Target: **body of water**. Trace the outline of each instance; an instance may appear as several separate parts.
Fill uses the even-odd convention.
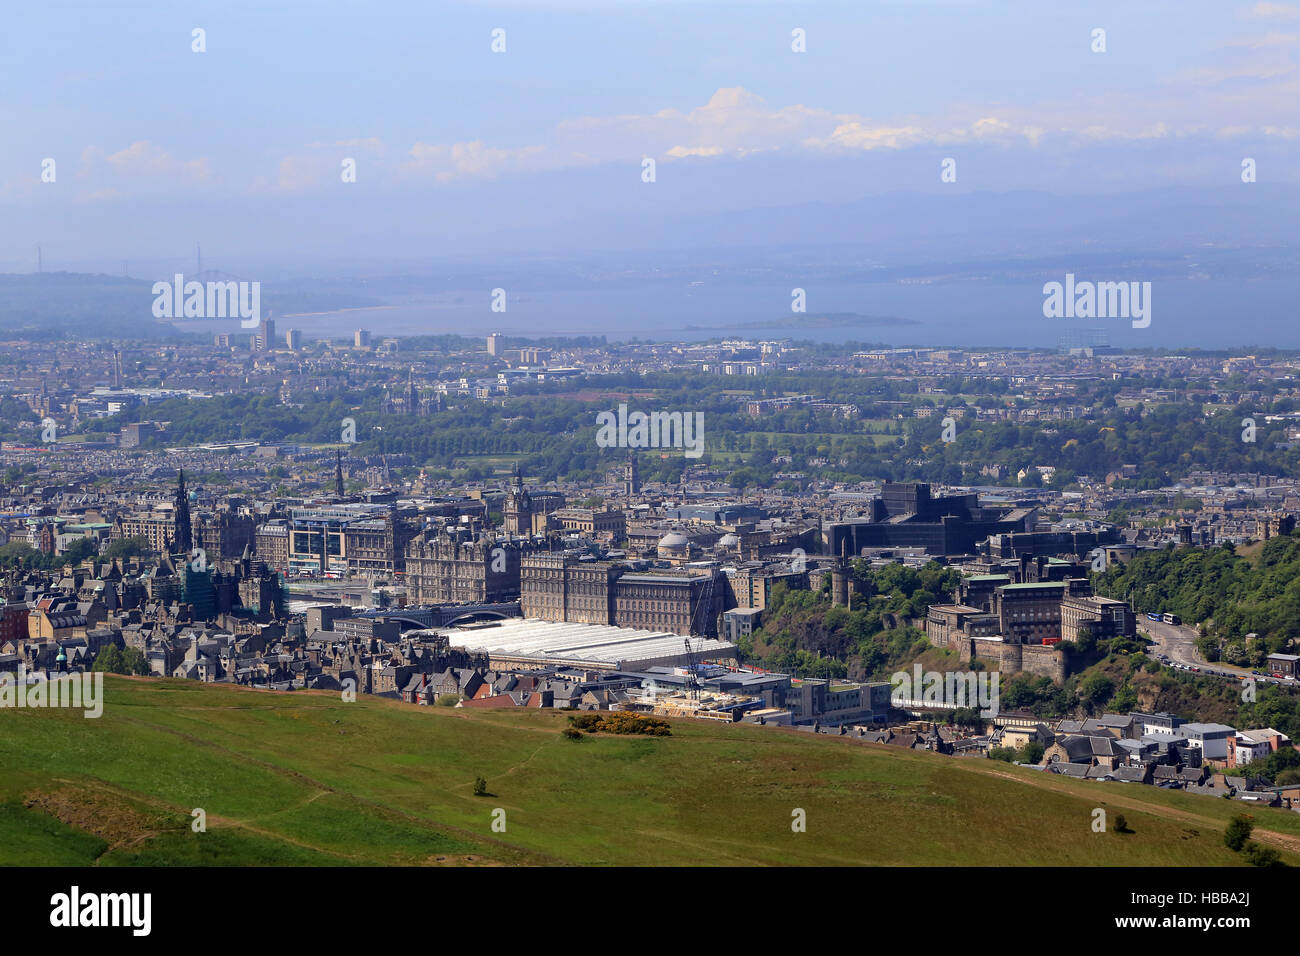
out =
[[[759,285],[650,285],[634,288],[508,289],[505,313],[490,312],[490,289],[456,290],[392,302],[388,307],[298,316],[274,316],[279,336],[296,327],[309,339],[350,337],[354,329],[368,329],[372,336],[438,334],[484,335],[495,330],[507,335],[605,335],[611,340],[639,339],[697,341],[720,337],[795,338],[826,342],[861,341],[892,345],[1056,347],[1068,331],[1103,330],[1111,346],[1139,348],[1148,346],[1235,349],[1257,346],[1300,347],[1300,280],[1179,280],[1152,282],[1150,327],[1135,330],[1128,319],[1045,319],[1041,284],[965,282],[917,284],[892,283],[842,284],[806,287],[806,315],[791,312],[791,288]],[[244,332],[235,321],[176,322],[177,328],[203,333]],[[815,316],[827,313],[853,313],[866,317],[862,321],[824,320]]]

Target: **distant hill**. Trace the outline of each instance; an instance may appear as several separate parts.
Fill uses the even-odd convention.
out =
[[[153,280],[108,275],[61,272],[23,274],[0,274],[0,334],[18,334],[27,339],[46,340],[53,338],[167,340],[194,339],[153,316]],[[262,314],[304,313],[379,305],[381,300],[344,291],[317,289],[310,279],[264,285],[261,298]]]
[[[940,756],[778,729],[673,721],[671,738],[561,737],[565,713],[426,708],[366,697],[353,704],[325,692],[272,693],[184,682],[109,677],[103,717],[91,721],[71,710],[0,709],[0,863],[88,865],[602,864],[1233,865],[1243,861],[1223,845],[1223,829],[1241,804],[1143,787],[1069,781],[998,762]],[[1287,862],[1300,862],[1300,816],[1253,807],[1256,839],[1281,849]],[[1131,833],[1093,833],[1090,826],[1095,807],[1126,816]],[[207,813],[207,833],[191,832],[191,810]],[[806,810],[807,832],[791,832],[792,811]],[[506,832],[491,832],[493,809],[506,810]],[[475,776],[485,778],[489,796],[473,796]]]
[[[109,330],[117,331],[119,337],[129,336],[141,339],[180,338],[179,333],[155,319],[152,314],[151,282],[123,277],[60,272],[0,275],[0,333],[22,333],[26,338],[41,339],[70,337],[99,339]]]

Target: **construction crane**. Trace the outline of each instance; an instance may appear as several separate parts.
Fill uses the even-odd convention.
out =
[[[694,651],[689,637],[684,637],[684,641],[686,653],[686,682],[688,698],[694,700],[699,700],[699,683],[697,673],[697,666],[694,660]]]
[[[715,613],[714,602],[714,586],[716,579],[714,572],[710,572],[699,603],[692,616],[691,628],[692,632],[709,633],[709,629],[705,626],[709,621],[709,615]],[[689,636],[684,636],[686,653],[687,687],[689,699],[698,700],[700,691],[698,676],[698,665],[695,659],[695,652]]]

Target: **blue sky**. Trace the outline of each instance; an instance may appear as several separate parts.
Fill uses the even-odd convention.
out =
[[[958,158],[958,190],[1044,189],[1067,194],[1235,184],[1241,156],[1258,158],[1261,182],[1300,184],[1300,3],[1201,0],[987,3],[928,0],[782,3],[645,0],[477,2],[52,2],[8,5],[0,38],[0,218],[0,269],[21,269],[38,241],[52,261],[174,254],[199,240],[223,253],[352,255],[359,246],[384,254],[439,254],[481,236],[547,232],[576,243],[593,217],[681,215],[806,202],[836,203],[900,189],[938,189],[938,162]],[[659,163],[655,185],[639,182],[643,156]],[[358,182],[340,182],[342,159],[357,160]],[[791,52],[791,29],[806,30],[807,53]],[[491,30],[506,30],[506,53],[491,53]],[[191,52],[193,28],[206,30],[207,53]],[[56,159],[57,180],[41,183],[43,159]],[[1106,53],[1093,53],[1091,31],[1106,30]]]

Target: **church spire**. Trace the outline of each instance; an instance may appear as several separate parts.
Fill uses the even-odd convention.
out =
[[[173,537],[175,545],[181,553],[189,554],[193,547],[191,520],[188,496],[186,492],[182,468],[178,472],[178,484],[175,502],[174,532]]]

